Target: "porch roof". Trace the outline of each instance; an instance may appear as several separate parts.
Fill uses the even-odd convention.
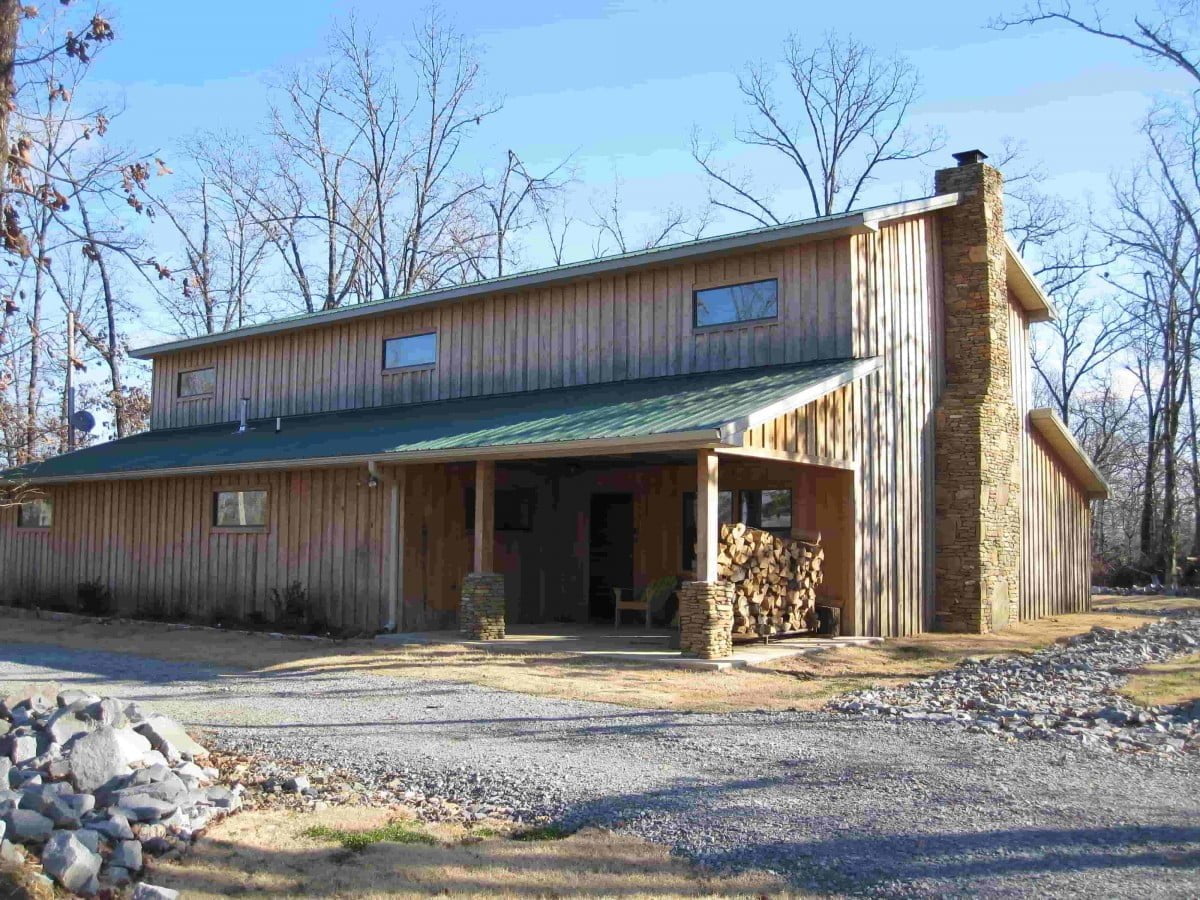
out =
[[[277,433],[274,418],[252,420],[248,432],[236,433],[236,423],[151,431],[55,457],[3,474],[6,479],[39,482],[111,479],[246,469],[306,467],[370,461],[386,462],[467,460],[482,457],[575,455],[594,451],[648,450],[737,444],[744,430],[810,402],[879,368],[880,359],[846,359],[616,382],[412,404],[283,417]]]

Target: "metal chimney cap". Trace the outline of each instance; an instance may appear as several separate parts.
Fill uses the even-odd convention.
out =
[[[977,149],[970,150],[953,153],[952,155],[959,166],[966,166],[981,163],[988,158],[987,154]]]

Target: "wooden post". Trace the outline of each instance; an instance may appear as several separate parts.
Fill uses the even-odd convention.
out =
[[[696,520],[697,528],[696,581],[716,582],[719,528],[718,513],[718,456],[712,449],[700,449],[697,454],[697,485]]]
[[[489,573],[493,571],[494,543],[495,461],[478,460],[476,464],[474,543],[474,573]]]
[[[405,546],[404,527],[406,508],[407,468],[399,465],[395,470],[389,486],[388,575],[388,586],[389,623],[394,631],[402,631],[404,570],[404,550]]]

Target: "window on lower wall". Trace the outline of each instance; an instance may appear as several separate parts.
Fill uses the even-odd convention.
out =
[[[384,340],[383,370],[400,369],[435,365],[437,358],[437,332],[430,332],[420,334],[403,336]]]
[[[49,528],[52,523],[52,501],[47,498],[39,498],[20,503],[18,510],[18,528]]]
[[[769,489],[763,490],[742,491],[740,521],[750,526],[773,532],[790,533],[792,525],[792,493],[790,489]]]
[[[265,528],[267,524],[267,490],[231,490],[214,492],[213,526],[220,528]]]

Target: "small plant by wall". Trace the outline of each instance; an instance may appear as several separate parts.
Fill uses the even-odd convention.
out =
[[[97,578],[88,581],[80,582],[77,587],[77,593],[78,611],[83,614],[94,616],[105,616],[112,615],[116,609],[116,605],[110,589],[101,579]]]

